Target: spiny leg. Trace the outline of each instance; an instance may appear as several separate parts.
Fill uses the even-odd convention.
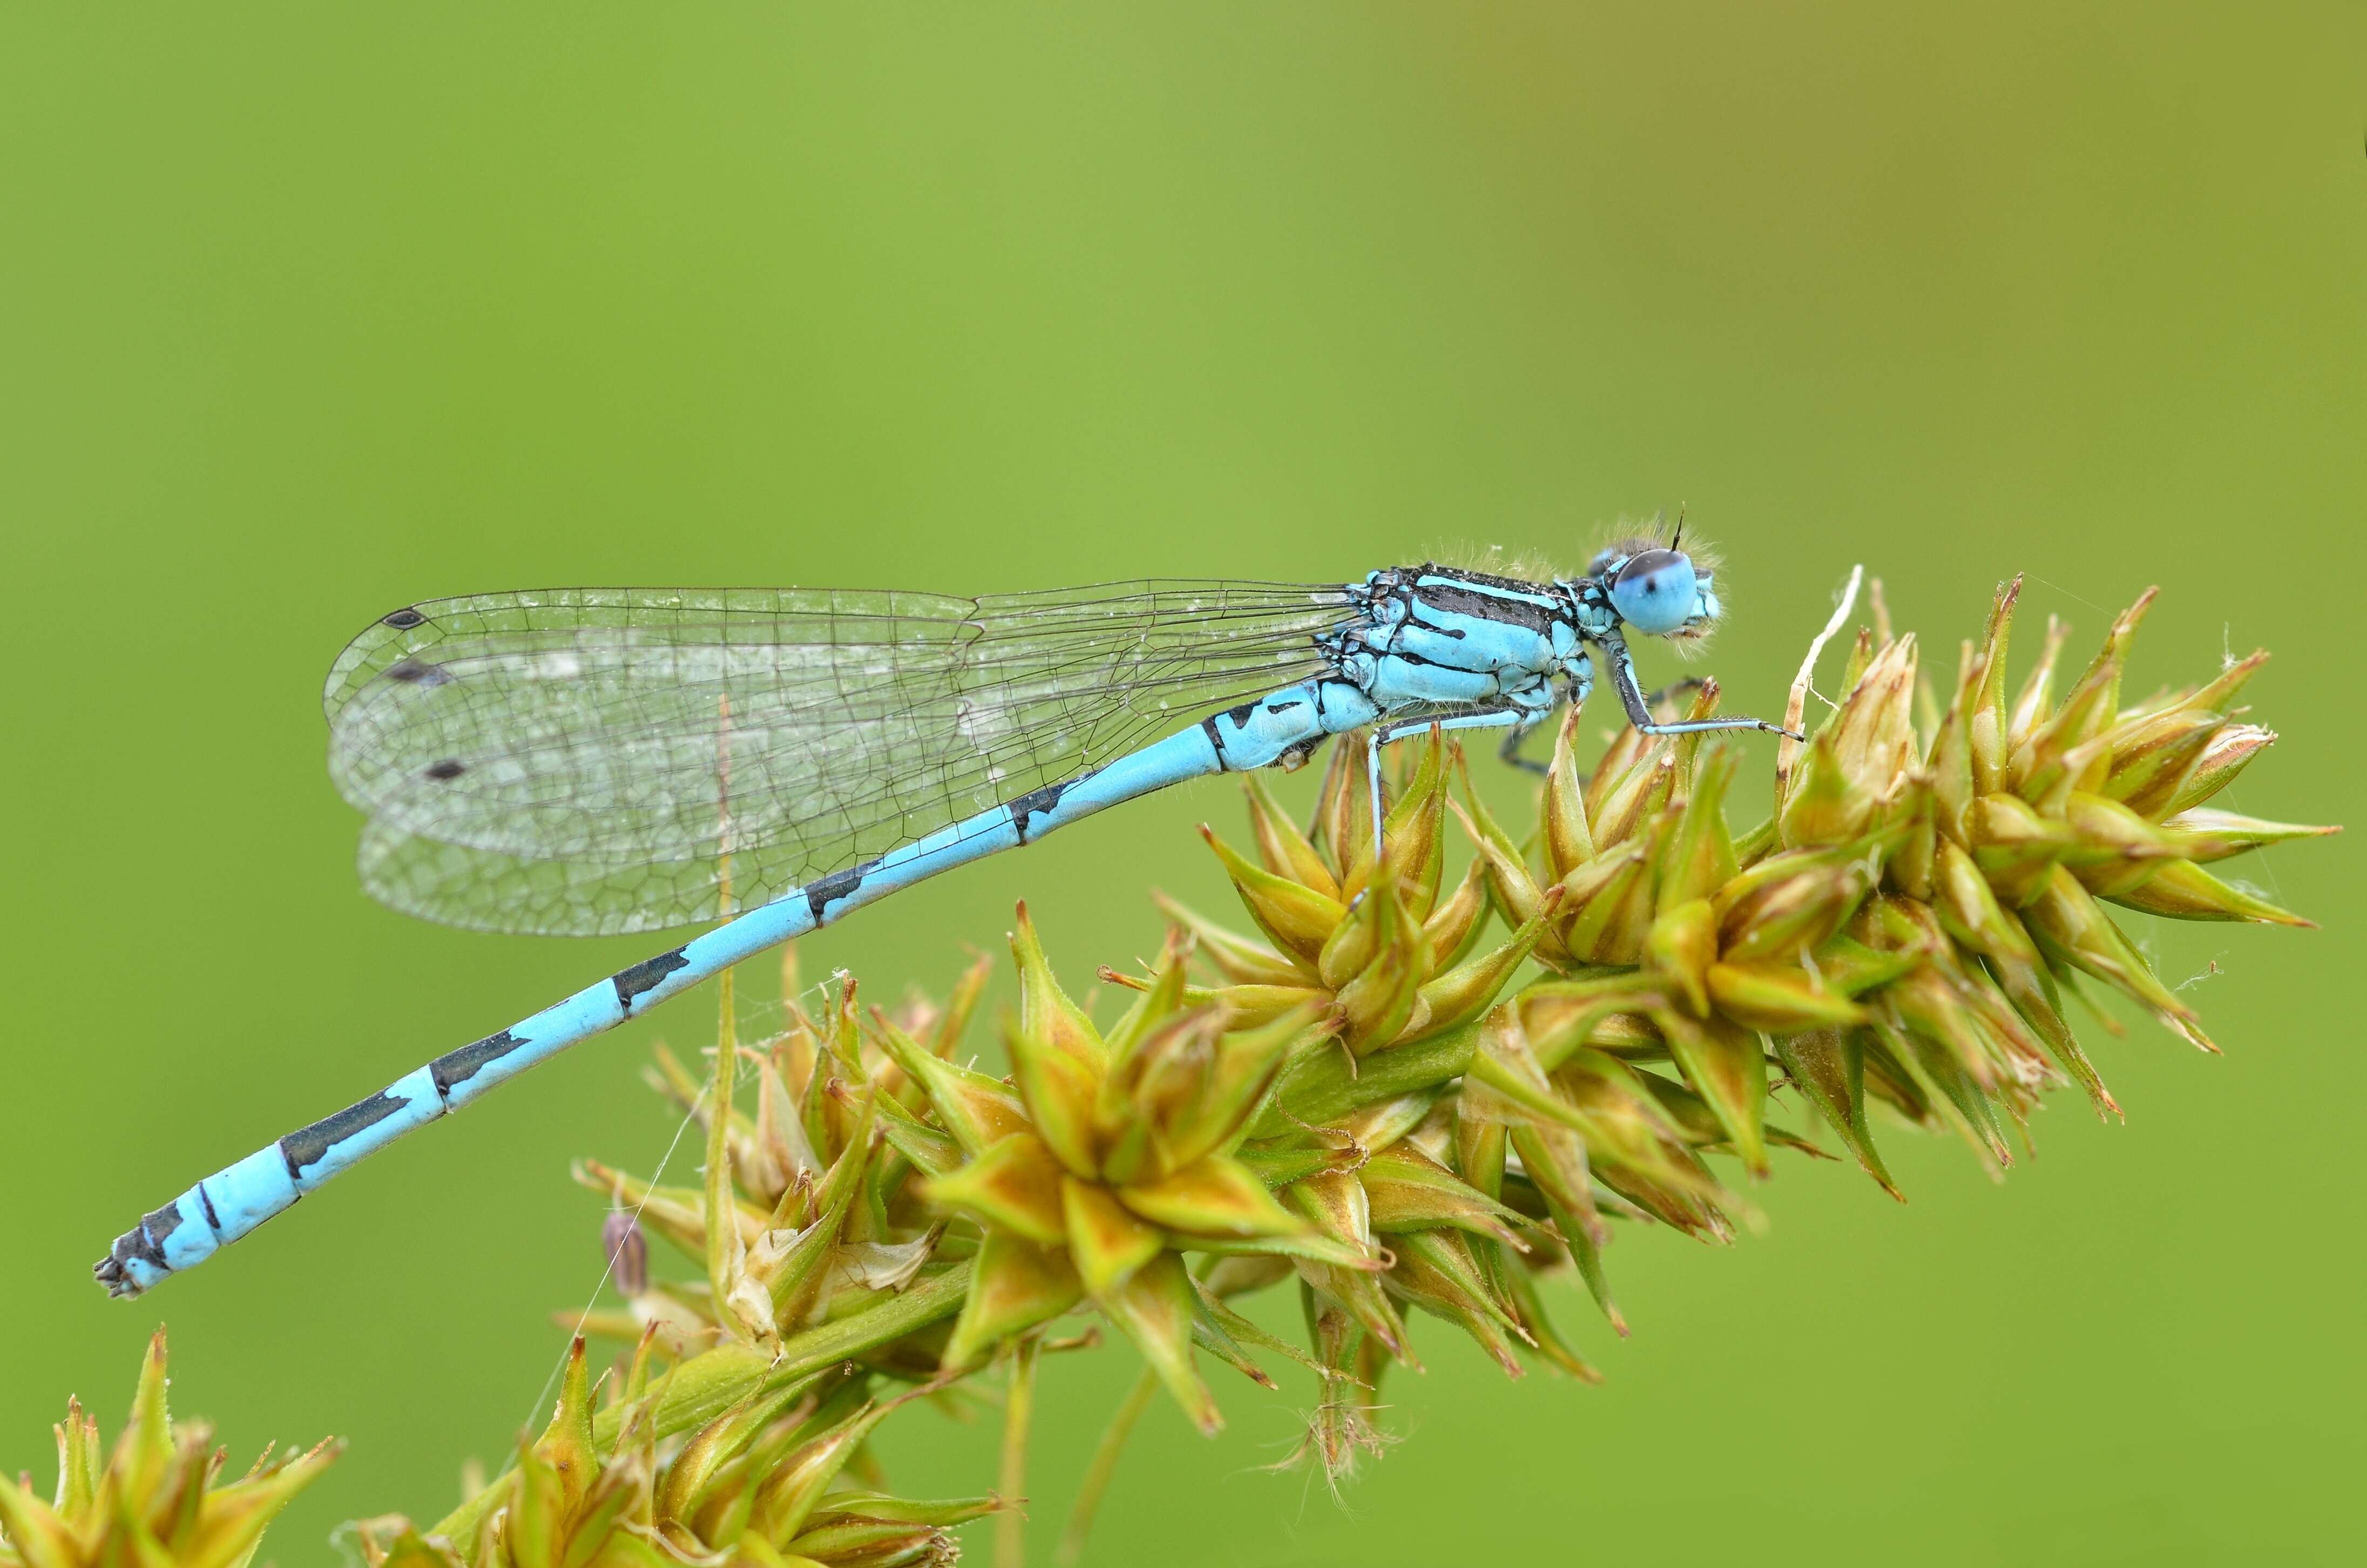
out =
[[[1500,760],[1509,766],[1543,777],[1551,772],[1548,764],[1519,755],[1519,748],[1545,716],[1543,710],[1532,715],[1530,722],[1514,727],[1508,733],[1500,750]],[[1706,684],[1703,676],[1687,676],[1655,691],[1644,699],[1648,710],[1681,694],[1698,690]]]
[[[1614,682],[1631,724],[1640,734],[1656,735],[1754,730],[1798,740],[1806,738],[1767,721],[1752,718],[1725,718],[1660,723],[1652,719],[1649,703],[1642,692],[1625,642],[1614,633],[1601,640],[1601,644],[1609,654]]]
[[[1370,731],[1367,745],[1368,778],[1372,816],[1375,864],[1377,869],[1383,854],[1380,757],[1381,745],[1404,735],[1426,731],[1434,726],[1442,730],[1506,728],[1513,731],[1507,743],[1507,752],[1519,736],[1536,722],[1544,710],[1510,706],[1478,710],[1377,724]]]
[[[1535,724],[1533,720],[1531,723],[1515,726],[1509,731],[1499,751],[1500,760],[1513,767],[1541,776],[1547,774],[1550,770],[1548,765],[1520,755],[1518,748]]]
[[[1797,740],[1806,738],[1772,722],[1753,718],[1733,718],[1662,723],[1649,723],[1637,727],[1645,734],[1662,735],[1728,731],[1754,730]]]

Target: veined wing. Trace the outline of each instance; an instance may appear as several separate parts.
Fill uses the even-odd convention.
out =
[[[506,931],[586,935],[647,930],[717,917],[743,907],[1114,758],[1208,711],[1263,695],[1324,667],[1313,638],[1354,613],[1343,588],[1218,581],[1147,581],[970,599],[912,593],[812,590],[569,589],[473,596],[424,603],[385,617],[348,645],[326,680],[331,774],[342,795],[368,814],[358,860],[365,887],[394,908],[453,925]]]

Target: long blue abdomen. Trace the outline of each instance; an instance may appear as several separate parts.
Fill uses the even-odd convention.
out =
[[[119,1238],[94,1271],[114,1296],[132,1297],[209,1257],[397,1138],[466,1105],[500,1084],[753,955],[930,877],[1028,842],[1099,811],[1192,778],[1269,766],[1329,736],[1372,722],[1380,710],[1350,681],[1324,679],[1302,683],[1216,715],[1084,775],[1028,793],[801,888],[583,990],[512,1026],[425,1063],[375,1095],[287,1136],[202,1180]]]

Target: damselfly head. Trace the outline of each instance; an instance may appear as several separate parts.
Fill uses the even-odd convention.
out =
[[[1682,515],[1672,528],[1658,517],[1642,524],[1619,524],[1589,564],[1587,575],[1596,581],[1623,621],[1636,633],[1668,638],[1688,653],[1704,642],[1722,610],[1712,583],[1718,558],[1715,548],[1688,528]]]
[[[1698,637],[1705,634],[1718,612],[1717,601],[1710,589],[1708,573],[1698,570],[1692,557],[1681,550],[1656,548],[1637,551],[1619,563],[1606,584],[1614,608],[1627,625],[1641,634],[1668,637]]]

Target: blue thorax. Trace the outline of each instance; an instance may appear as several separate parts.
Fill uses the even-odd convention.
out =
[[[1663,597],[1682,588],[1685,601],[1677,614],[1653,613],[1645,631],[1685,634],[1705,627],[1718,611],[1707,575],[1672,551],[1605,555],[1585,577],[1538,583],[1432,564],[1376,571],[1350,591],[1365,613],[1361,621],[1319,639],[1337,662],[1339,676],[1365,692],[1384,713],[1429,707],[1487,705],[1543,706],[1557,683],[1582,697],[1593,682],[1588,645],[1624,650],[1621,597],[1659,609],[1636,595],[1638,580],[1654,583]],[[1659,569],[1639,574],[1630,565]]]

